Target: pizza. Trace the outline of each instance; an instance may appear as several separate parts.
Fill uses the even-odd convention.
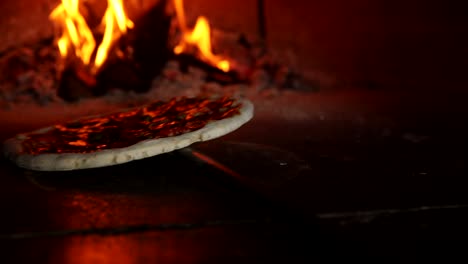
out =
[[[181,97],[165,101],[156,101],[146,105],[108,114],[87,117],[72,121],[58,124],[27,133],[19,134],[5,141],[3,147],[3,151],[6,157],[22,168],[41,171],[62,171],[102,167],[120,164],[157,155],[186,147],[196,142],[210,140],[232,132],[250,120],[253,116],[254,107],[251,101],[226,97],[217,98],[195,97],[191,98]]]

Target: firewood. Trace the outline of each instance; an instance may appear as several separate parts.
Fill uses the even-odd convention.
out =
[[[57,95],[64,100],[69,102],[73,102],[77,101],[82,98],[92,97],[96,85],[96,81],[94,77],[85,69],[83,65],[77,63],[72,66],[68,66],[62,73],[59,86],[58,85]]]
[[[67,101],[75,101],[81,98],[99,96],[103,95],[113,89],[131,90],[137,92],[145,92],[149,90],[153,78],[159,74],[166,63],[171,53],[168,46],[170,22],[170,17],[165,13],[166,1],[160,1],[145,14],[135,21],[135,25],[134,29],[130,30],[115,44],[104,65],[98,71],[95,76],[90,75],[89,70],[87,70],[81,65],[77,67],[76,62],[68,63],[63,72],[59,88],[58,95],[63,99]]]
[[[191,66],[199,68],[205,71],[207,75],[207,81],[213,81],[217,82],[221,84],[230,84],[242,82],[244,80],[241,80],[236,72],[232,71],[225,72],[218,68],[197,58],[196,56],[185,54],[181,54],[175,55],[173,59],[179,62],[180,66],[180,70],[183,72],[187,72],[189,67]]]

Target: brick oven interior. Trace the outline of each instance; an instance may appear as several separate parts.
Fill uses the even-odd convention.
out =
[[[185,0],[188,23],[193,23],[198,15],[205,15],[218,31],[260,37],[264,25],[264,42],[269,51],[287,58],[284,63],[303,77],[305,89],[288,87],[267,89],[249,94],[256,107],[255,118],[239,130],[215,140],[197,144],[185,150],[112,167],[63,173],[34,172],[21,169],[2,157],[0,161],[0,207],[3,212],[0,231],[0,260],[17,263],[32,260],[36,263],[114,262],[143,263],[160,261],[216,263],[223,262],[309,262],[313,260],[350,258],[359,260],[377,256],[401,259],[417,259],[461,253],[467,234],[468,197],[465,190],[468,172],[466,87],[468,83],[465,72],[468,67],[468,5],[439,0],[350,0],[311,1],[287,0]],[[58,0],[9,0],[0,2],[0,58],[13,50],[53,38],[54,31],[48,16]],[[0,109],[0,140],[90,111],[99,112],[105,109],[91,103],[74,102],[65,107],[62,113],[51,115],[47,105],[33,109]],[[159,0],[127,0],[125,4],[132,19],[142,18]],[[194,157],[193,153],[201,153],[215,160],[215,164]],[[81,104],[80,111],[69,110]]]
[[[398,0],[394,1],[379,1],[357,0],[352,1],[336,0],[324,2],[318,1],[287,1],[275,0],[265,4],[265,20],[268,33],[267,40],[269,44],[280,50],[289,49],[294,51],[302,67],[318,69],[338,76],[348,83],[356,84],[372,82],[379,86],[407,89],[419,88],[425,90],[432,87],[453,87],[463,81],[462,74],[465,64],[466,48],[465,5],[456,3],[446,4],[439,0],[423,1],[413,0],[406,2]],[[58,1],[50,0],[31,1],[27,0],[2,1],[1,6],[2,13],[0,26],[2,34],[0,46],[0,51],[25,42],[33,42],[52,35],[52,28],[47,17]],[[193,22],[200,14],[207,16],[215,27],[250,34],[258,34],[257,1],[230,1],[195,0],[185,2],[188,20]],[[131,0],[127,6],[139,6],[132,13],[132,17],[137,17],[159,0]]]

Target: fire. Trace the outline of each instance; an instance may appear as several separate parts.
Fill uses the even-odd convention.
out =
[[[195,26],[193,30],[188,29],[187,27],[183,5],[183,0],[174,0],[174,4],[179,25],[182,32],[181,42],[174,48],[174,53],[181,54],[192,46],[195,46],[198,50],[200,54],[199,55],[202,59],[213,65],[226,72],[230,70],[230,65],[228,61],[221,58],[222,57],[217,56],[212,53],[211,40],[211,31],[210,26],[208,21],[205,17],[201,16],[197,19]]]
[[[127,32],[127,30],[134,27],[133,23],[126,15],[123,6],[122,0],[107,0],[107,8],[102,19],[99,27],[104,29],[102,40],[96,50],[96,41],[92,31],[89,27],[84,17],[80,12],[80,0],[61,0],[61,3],[50,13],[50,19],[59,25],[63,32],[57,42],[61,56],[65,58],[72,53],[86,65],[90,66],[92,72],[97,72],[99,68],[103,65],[107,58],[110,50],[115,41]]]

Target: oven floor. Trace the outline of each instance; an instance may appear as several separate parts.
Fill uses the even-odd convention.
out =
[[[190,148],[152,158],[112,167],[63,173],[32,172],[19,169],[4,159],[0,160],[0,211],[0,262],[5,263],[152,263],[158,262],[237,263],[297,263],[347,258],[359,260],[377,256],[404,260],[452,256],[463,252],[468,236],[468,196],[466,190],[468,181],[467,122],[461,98],[436,98],[382,95],[377,92],[361,92],[321,99],[320,104],[334,107],[307,110],[321,112],[304,119],[277,118],[260,113],[254,120],[235,132],[219,139],[194,145]],[[3,129],[2,139],[12,136]]]

